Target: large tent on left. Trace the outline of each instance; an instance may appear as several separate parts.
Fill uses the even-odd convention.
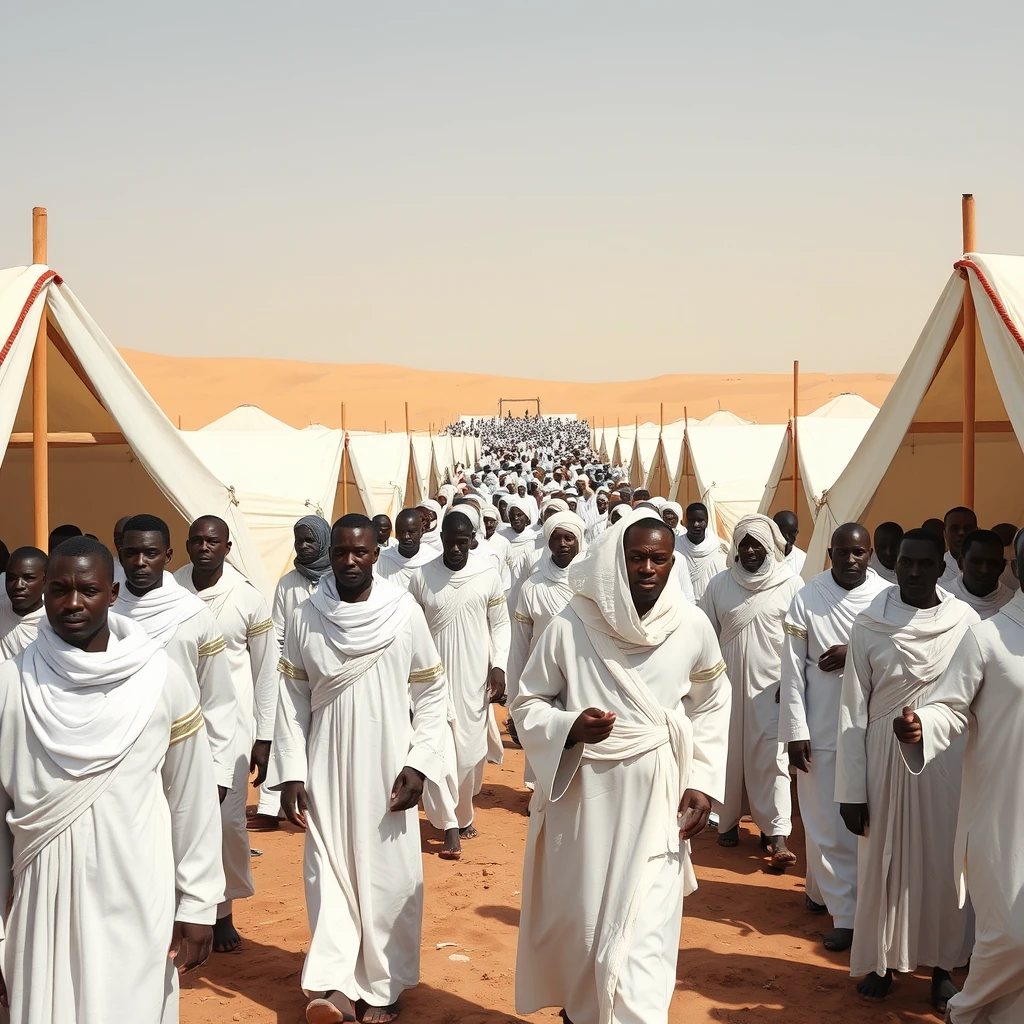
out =
[[[114,524],[120,516],[146,512],[163,517],[170,526],[177,564],[184,562],[187,524],[203,514],[215,514],[228,522],[234,544],[229,560],[265,594],[272,594],[272,584],[244,520],[237,496],[194,454],[63,280],[45,265],[45,210],[34,211],[34,265],[0,271],[0,486],[5,497],[0,510],[0,536],[10,548],[32,543],[45,549],[51,528],[69,522],[109,544]]]

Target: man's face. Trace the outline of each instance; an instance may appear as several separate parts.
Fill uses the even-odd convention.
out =
[[[741,567],[748,573],[755,573],[760,569],[768,555],[767,551],[763,545],[750,535],[745,535],[738,546],[738,554]]]
[[[654,606],[669,580],[674,560],[674,547],[670,531],[641,522],[627,529],[624,538],[624,549],[628,584],[634,605],[642,614]]]
[[[876,534],[874,541],[874,551],[879,561],[886,569],[893,570],[898,556],[902,535],[894,532],[883,531]]]
[[[429,532],[436,521],[437,517],[433,510],[422,506],[419,510],[421,516],[423,533]]]
[[[223,528],[213,521],[201,520],[191,526],[186,547],[192,565],[202,572],[213,572],[222,567],[231,547]]]
[[[422,518],[414,511],[408,515],[403,513],[398,516],[396,527],[396,537],[400,554],[407,559],[418,552],[421,544],[423,524]]]
[[[937,546],[925,541],[904,539],[901,543],[895,567],[897,581],[903,597],[913,606],[930,601],[934,595],[936,585],[945,568],[944,560],[941,556]]]
[[[386,546],[391,537],[392,531],[392,524],[390,519],[386,516],[377,516],[372,520],[376,528],[378,545],[381,546]]]
[[[507,524],[509,523],[508,514],[508,502],[499,500],[498,505],[499,516],[502,522]]]
[[[488,540],[493,537],[497,529],[498,521],[490,517],[486,517],[483,522],[484,522],[485,535]]]
[[[553,530],[548,546],[551,553],[553,562],[560,568],[566,569],[579,552],[579,544],[577,538],[571,531],[560,528]]]
[[[46,578],[45,562],[37,556],[20,556],[10,559],[6,572],[5,583],[7,595],[14,613],[21,616],[39,609],[42,604]]]
[[[529,525],[529,519],[526,513],[521,509],[517,507],[510,507],[508,512],[509,522],[513,529],[517,534],[521,534],[525,528]]]
[[[604,492],[599,492],[596,497],[596,506],[598,511],[601,515],[605,515],[607,513],[609,502],[608,494]]]
[[[298,564],[309,565],[316,561],[318,549],[317,540],[311,529],[305,526],[296,526],[294,530],[294,547]]]
[[[339,594],[361,591],[371,579],[373,567],[377,560],[379,550],[374,527],[342,527],[333,531],[331,537],[330,559]]]
[[[173,556],[173,552],[159,531],[142,531],[132,530],[126,532],[123,537],[120,558],[127,582],[137,592],[145,592],[154,588],[162,582],[163,573]]]
[[[967,535],[977,529],[977,519],[973,512],[952,512],[947,517],[944,523],[944,530],[947,548],[952,556],[959,561],[962,551],[963,542]]]
[[[799,533],[798,522],[792,517],[787,516],[776,522],[781,534],[786,542],[787,552],[795,545]]]
[[[44,602],[47,619],[54,631],[62,640],[81,649],[106,626],[108,610],[116,598],[117,588],[111,581],[102,560],[95,556],[57,556],[50,560],[44,592]]]
[[[686,531],[688,539],[695,544],[699,544],[703,542],[705,538],[708,526],[708,519],[706,514],[701,510],[694,510],[686,513]]]
[[[568,496],[565,500],[566,500],[569,510],[575,513],[578,507],[578,500],[572,496]]]
[[[979,596],[991,594],[997,587],[1002,573],[1006,565],[1004,550],[1001,545],[974,542],[962,556],[963,582],[970,592]]]
[[[470,522],[462,517],[458,516],[446,521],[442,528],[443,559],[446,566],[453,571],[458,571],[464,568],[468,559],[475,533]]]
[[[670,509],[663,509],[661,513],[662,518],[668,527],[674,531],[678,525],[679,519],[674,510]]]
[[[865,581],[873,549],[867,542],[867,537],[859,531],[848,531],[837,534],[828,553],[832,563],[832,574],[841,587],[853,589],[859,586]]]

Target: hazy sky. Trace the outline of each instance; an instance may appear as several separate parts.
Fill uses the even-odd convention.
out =
[[[1024,36],[1024,4],[928,2],[568,2],[195,2],[153,3],[55,0],[44,7],[5,3],[0,14],[0,267],[29,263],[31,206],[50,208],[50,259],[117,345],[162,352],[374,362],[583,380],[640,378],[671,372],[780,371],[798,357],[806,371],[899,370],[960,252],[960,192],[976,192],[981,251],[1024,253],[1020,41]]]

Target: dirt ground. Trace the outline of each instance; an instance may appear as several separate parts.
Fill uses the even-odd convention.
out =
[[[801,860],[796,871],[779,877],[769,873],[749,821],[739,849],[721,850],[709,830],[694,842],[693,856],[700,889],[686,900],[677,971],[677,989],[670,1014],[671,1024],[903,1024],[938,1020],[927,1005],[928,974],[900,978],[884,1004],[867,1004],[857,998],[847,972],[848,954],[828,954],[820,938],[831,927],[830,918],[809,916],[804,909],[802,832],[797,818],[793,845]],[[527,795],[522,786],[522,752],[510,747],[503,766],[489,766],[477,807],[480,838],[464,844],[464,859],[456,864],[439,860],[440,834],[421,821],[426,889],[420,985],[403,997],[403,1020],[417,1024],[507,1024],[558,1020],[554,1010],[525,1017],[514,1014],[514,975],[523,854],[527,827]],[[263,853],[252,860],[258,895],[236,906],[235,921],[246,942],[241,953],[215,956],[182,986],[182,1024],[224,1024],[239,1021],[255,1024],[300,1024],[304,1019],[299,977],[308,938],[301,870],[302,836],[289,826],[276,834],[251,834],[252,846]]]

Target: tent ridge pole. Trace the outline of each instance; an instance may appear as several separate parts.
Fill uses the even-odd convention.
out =
[[[346,426],[346,412],[345,403],[341,402],[341,421],[343,436],[342,473],[342,515],[348,515],[348,436]]]
[[[793,369],[793,403],[792,426],[793,472],[793,501],[792,510],[796,515],[799,501],[799,476],[798,443],[799,390],[799,360],[794,360]]]
[[[32,364],[33,380],[32,399],[34,531],[35,546],[47,551],[49,534],[48,485],[48,411],[47,319],[45,295],[34,348]],[[47,265],[47,212],[45,208],[37,207],[32,210],[33,244],[32,262],[36,265]]]
[[[963,390],[962,479],[962,506],[974,509],[976,474],[975,469],[976,447],[976,371],[977,337],[976,313],[969,275],[964,270],[963,329],[964,351]],[[962,201],[963,246],[965,255],[976,250],[976,225],[974,196],[970,194],[963,194]]]

